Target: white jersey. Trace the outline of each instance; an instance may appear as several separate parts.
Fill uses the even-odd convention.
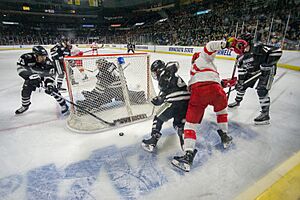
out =
[[[82,54],[81,50],[75,45],[72,45],[71,52],[71,56],[78,56]]]
[[[204,48],[200,51],[199,56],[192,65],[192,67],[190,71],[190,75],[191,77],[188,83],[190,85],[189,86],[195,83],[200,82],[206,82],[208,81],[220,83],[220,79],[219,75],[217,71],[217,68],[213,62],[218,50],[220,50],[226,48],[226,41],[220,41],[222,40],[218,41],[212,41],[207,43]]]
[[[91,45],[91,48],[94,49],[98,49],[98,44],[95,42],[94,41]]]

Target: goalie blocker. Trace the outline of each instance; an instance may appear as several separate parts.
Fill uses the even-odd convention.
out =
[[[70,100],[84,109],[72,106],[70,111],[70,115],[67,121],[67,126],[72,130],[78,132],[97,132],[113,127],[101,122],[98,118],[117,125],[126,125],[152,116],[153,112],[153,107],[149,101],[156,96],[150,75],[149,55],[145,53],[139,53],[135,54],[106,54],[91,56],[71,56],[65,58],[66,73],[67,72],[68,64],[70,60],[81,59],[83,64],[83,68],[87,69],[89,80],[81,83],[77,87],[73,87],[69,80],[67,73],[67,82]],[[89,114],[90,113],[98,117],[96,118]]]

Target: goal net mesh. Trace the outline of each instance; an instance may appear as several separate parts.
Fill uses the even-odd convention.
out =
[[[72,130],[79,132],[95,132],[126,124],[132,123],[141,120],[146,119],[154,114],[154,108],[150,101],[156,96],[151,77],[150,76],[149,55],[144,53],[139,53],[135,54],[107,54],[91,56],[86,56],[66,57],[64,61],[67,78],[67,83],[69,94],[69,100],[77,105],[71,105],[70,114],[67,120],[67,126]]]

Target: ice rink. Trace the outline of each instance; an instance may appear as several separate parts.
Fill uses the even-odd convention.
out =
[[[151,154],[143,150],[140,145],[143,138],[149,138],[152,124],[151,120],[104,132],[93,134],[82,134],[74,133],[66,128],[66,116],[61,116],[59,107],[55,100],[41,91],[33,92],[31,108],[23,115],[15,116],[14,112],[21,104],[20,94],[23,81],[18,75],[16,63],[20,55],[31,50],[16,50],[12,51],[0,51],[0,70],[1,74],[0,87],[0,199],[11,200],[76,200],[110,200],[121,199],[128,200],[141,199],[145,200],[154,199],[175,200],[179,199],[198,200],[229,200],[233,199],[291,156],[300,151],[300,102],[300,72],[279,68],[276,75],[270,95],[271,99],[271,125],[255,126],[253,120],[259,113],[259,104],[257,95],[254,89],[247,90],[244,100],[238,109],[229,110],[229,134],[233,135],[234,143],[229,149],[223,150],[220,145],[220,141],[216,131],[216,121],[215,116],[211,108],[207,109],[203,123],[199,127],[199,133],[197,137],[197,144],[198,152],[195,158],[193,167],[189,173],[184,173],[174,168],[170,162],[173,156],[182,154],[176,134],[171,121],[165,124],[162,131],[164,135],[159,142],[157,152]],[[190,56],[151,53],[151,62],[157,59],[161,59],[167,62],[177,60],[180,64],[179,74],[187,82],[189,78]],[[227,78],[231,76],[234,61],[216,59],[215,62],[222,78]],[[102,49],[100,53],[124,53],[125,51],[118,50]],[[118,132],[125,132],[124,136],[119,136]],[[236,96],[234,91],[229,102]],[[158,83],[153,81],[156,88]]]

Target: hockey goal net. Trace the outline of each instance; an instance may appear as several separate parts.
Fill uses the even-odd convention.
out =
[[[105,130],[109,128],[132,123],[137,121],[146,119],[153,115],[154,109],[150,102],[152,98],[156,96],[151,77],[150,76],[150,56],[145,53],[137,53],[135,54],[107,54],[83,56],[69,56],[64,59],[70,103],[71,102],[75,103],[71,105],[70,114],[67,120],[67,125],[69,129],[79,132],[95,132]]]

